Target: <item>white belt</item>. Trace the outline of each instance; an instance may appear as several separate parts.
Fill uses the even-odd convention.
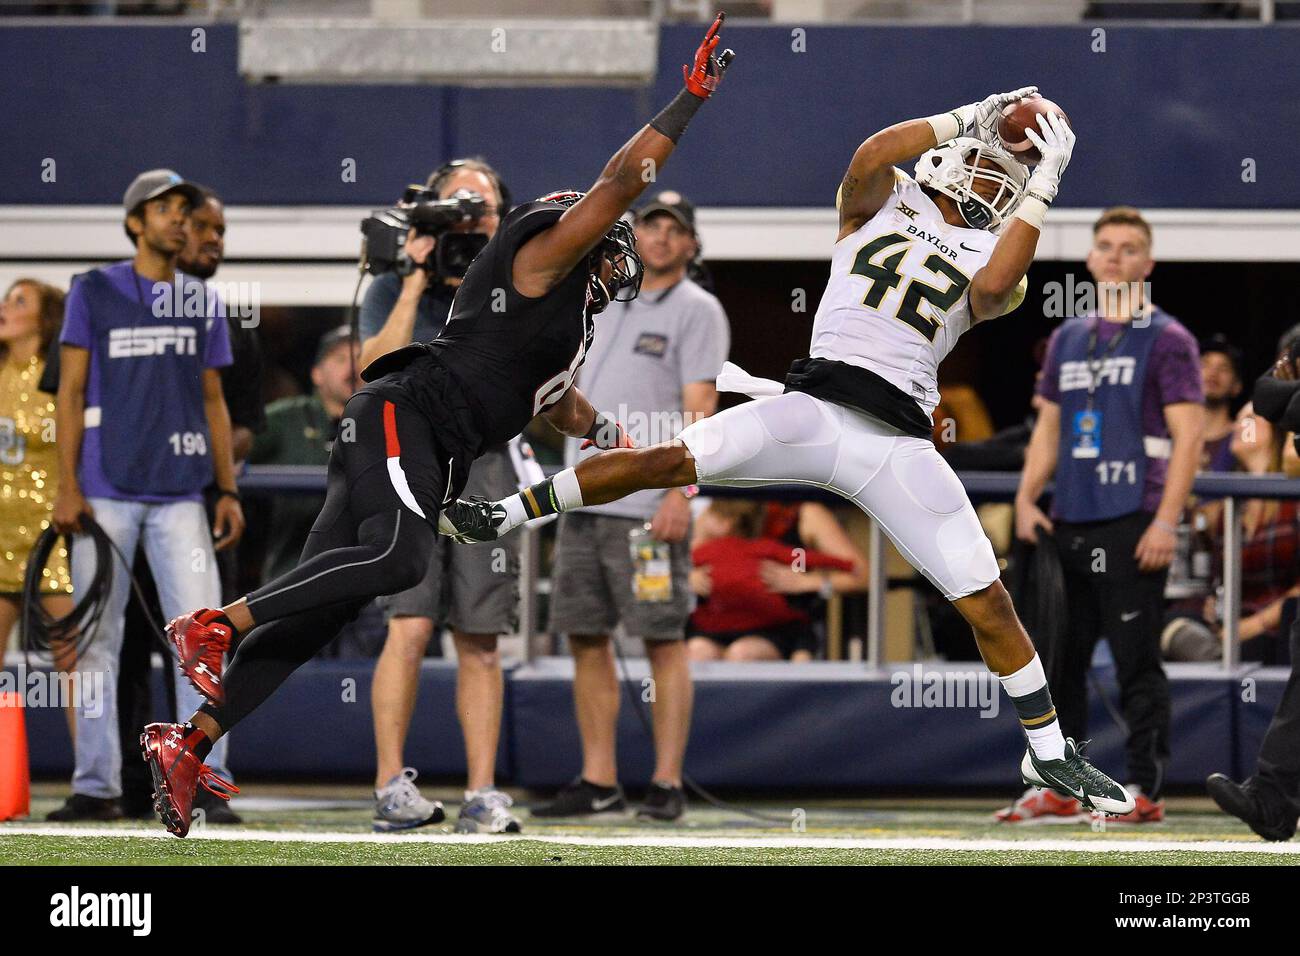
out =
[[[98,406],[84,408],[84,428],[91,428],[98,427],[101,425],[102,413],[102,408]]]
[[[1144,452],[1147,457],[1166,460],[1171,457],[1172,449],[1172,439],[1153,436],[1144,436],[1143,440]]]

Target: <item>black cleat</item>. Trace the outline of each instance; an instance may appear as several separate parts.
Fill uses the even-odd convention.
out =
[[[440,533],[451,537],[459,543],[467,544],[496,540],[499,536],[499,528],[506,518],[505,507],[481,497],[475,496],[468,500],[459,499],[443,509],[439,517],[437,529]]]
[[[81,822],[88,821],[105,822],[121,820],[124,816],[119,800],[114,798],[97,798],[75,793],[67,798],[64,805],[48,813],[45,820],[55,822]]]
[[[1224,812],[1243,821],[1259,836],[1270,841],[1286,841],[1293,837],[1297,828],[1297,813],[1293,807],[1287,808],[1285,799],[1268,795],[1266,791],[1256,785],[1252,778],[1239,785],[1224,774],[1214,773],[1207,778],[1206,785],[1209,795]]]
[[[669,822],[679,820],[685,812],[686,798],[682,788],[659,782],[652,782],[641,805],[636,812],[637,818],[643,820]]]
[[[194,802],[194,809],[203,811],[205,823],[219,825],[239,825],[245,821],[231,807],[229,802],[212,794],[205,790],[199,789]]]
[[[626,803],[621,786],[603,787],[591,783],[579,777],[559,792],[550,802],[533,807],[531,811],[533,817],[567,817],[588,816],[605,813],[623,813],[626,809]]]

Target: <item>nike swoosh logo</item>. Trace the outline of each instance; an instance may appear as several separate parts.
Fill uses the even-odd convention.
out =
[[[1126,622],[1132,621],[1140,615],[1142,611],[1136,611],[1125,613],[1120,613],[1121,621]]]
[[[967,247],[962,243],[959,242],[959,246],[964,250],[971,252],[979,252],[980,250]]]
[[[617,803],[621,798],[618,793],[606,798],[592,800],[592,809],[597,812],[605,810]]]

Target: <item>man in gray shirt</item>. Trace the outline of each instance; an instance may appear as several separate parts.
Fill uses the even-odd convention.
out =
[[[559,517],[549,630],[567,634],[575,663],[575,703],[583,751],[582,774],[548,804],[533,808],[534,816],[575,816],[626,809],[616,770],[615,739],[620,694],[609,633],[621,622],[627,635],[643,639],[653,676],[653,718],[656,764],[649,792],[637,815],[660,820],[675,820],[683,813],[682,768],[694,698],[685,643],[685,623],[691,609],[689,532],[691,511],[685,489],[646,490],[612,503]],[[612,302],[602,317],[577,383],[601,414],[621,422],[630,438],[640,447],[671,439],[691,422],[714,413],[718,401],[714,380],[729,352],[729,325],[719,300],[686,276],[699,251],[693,206],[679,194],[666,191],[657,195],[637,214],[637,248],[646,268],[640,294],[633,302]],[[570,466],[598,450],[567,440],[566,463]],[[642,560],[632,558],[633,540],[640,544]]]

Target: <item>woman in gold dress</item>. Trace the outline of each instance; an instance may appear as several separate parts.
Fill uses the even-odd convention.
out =
[[[6,646],[21,609],[21,596],[28,555],[42,531],[48,526],[58,485],[58,464],[54,438],[54,397],[38,390],[50,347],[56,347],[63,314],[64,292],[34,279],[19,279],[12,284],[0,304],[0,653]],[[72,610],[72,588],[65,548],[60,543],[46,566],[42,588],[44,608],[53,615],[64,616]],[[61,667],[71,663],[60,659]]]

